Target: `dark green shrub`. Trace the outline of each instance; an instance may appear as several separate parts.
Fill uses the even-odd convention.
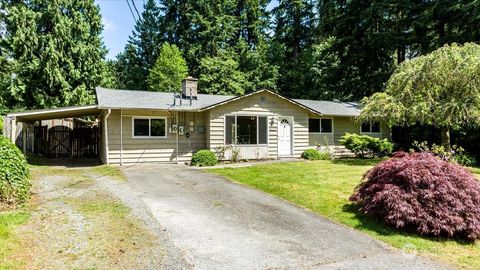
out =
[[[331,160],[332,158],[331,154],[327,152],[323,151],[319,151],[315,149],[307,149],[302,153],[301,157],[308,160]]]
[[[391,154],[393,150],[393,144],[386,139],[381,139],[368,136],[364,136],[368,138],[369,142],[368,144],[368,148],[374,156],[380,157],[387,156]]]
[[[448,161],[452,161],[464,166],[472,167],[477,165],[477,159],[466,152],[465,152],[464,148],[457,145],[450,146],[450,149],[446,149],[444,146],[433,144],[430,146],[427,142],[423,142],[413,141],[415,142],[411,145],[415,148],[409,150],[412,152],[417,151],[424,152],[428,152],[433,154],[439,157],[444,160]]]
[[[314,160],[320,160],[321,156],[319,151],[315,149],[308,149],[304,151],[301,156],[303,159]]]
[[[0,135],[0,203],[8,205],[13,205],[26,202],[28,200],[30,188],[29,167],[27,162],[24,156],[18,148],[6,138]]]
[[[468,154],[463,152],[463,153],[456,154],[453,158],[455,162],[456,162],[461,165],[465,166],[472,167],[477,165],[477,161],[476,158]]]
[[[353,152],[357,157],[364,157],[368,155],[371,155],[379,157],[386,156],[391,154],[393,150],[393,144],[386,139],[381,139],[365,135],[362,135],[347,133],[341,138],[340,143],[343,145],[349,150]]]
[[[212,151],[208,150],[201,150],[192,155],[191,164],[193,166],[201,166],[199,167],[208,166],[213,166],[217,164],[218,160],[216,156]]]

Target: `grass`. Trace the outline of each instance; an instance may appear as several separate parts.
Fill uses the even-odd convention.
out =
[[[102,165],[100,166],[96,166],[91,168],[90,170],[95,174],[102,176],[107,176],[115,180],[122,182],[126,182],[127,180],[126,176],[122,172],[119,167],[108,165]]]
[[[11,211],[5,212],[0,213],[0,269],[18,269],[22,267],[23,262],[16,260],[13,256],[19,252],[21,252],[22,246],[15,231],[16,227],[20,225],[25,224],[28,220],[30,216],[29,212],[25,210],[15,210]]]
[[[335,221],[356,229],[387,243],[394,247],[406,250],[414,250],[421,254],[445,261],[453,265],[467,269],[480,269],[480,243],[472,244],[452,240],[422,237],[412,234],[400,232],[384,225],[372,218],[359,214],[355,206],[347,200],[361,180],[363,174],[370,168],[380,161],[379,160],[343,159],[345,160],[299,162],[270,164],[247,167],[235,168],[209,169],[209,172],[227,177],[231,181],[247,185],[272,194],[327,217]],[[471,169],[473,173],[480,177],[480,169]]]
[[[142,248],[144,248],[155,245],[155,236],[149,232],[136,220],[130,217],[130,209],[119,201],[108,195],[99,193],[99,194],[75,198],[63,198],[64,202],[70,205],[80,213],[92,221],[93,228],[87,232],[89,241],[89,253],[98,258],[108,258],[111,264],[121,262],[127,263],[129,256],[141,256]]]

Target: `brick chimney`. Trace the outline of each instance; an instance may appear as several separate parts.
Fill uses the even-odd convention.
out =
[[[198,79],[189,76],[183,80],[182,83],[182,98],[185,98],[190,99],[190,95],[191,97],[191,98],[196,100],[197,98],[197,85]]]

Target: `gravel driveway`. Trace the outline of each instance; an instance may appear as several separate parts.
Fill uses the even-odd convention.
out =
[[[143,200],[158,221],[166,230],[171,241],[182,253],[189,266],[195,269],[447,269],[446,267],[421,257],[388,248],[383,244],[361,233],[333,222],[320,216],[259,191],[230,182],[221,177],[208,174],[198,170],[179,165],[137,165],[123,168],[128,180],[127,184]]]

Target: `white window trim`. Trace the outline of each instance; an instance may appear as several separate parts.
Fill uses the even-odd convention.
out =
[[[137,139],[165,139],[167,138],[168,130],[168,121],[167,117],[161,116],[132,116],[132,138]],[[151,134],[151,120],[154,119],[161,119],[165,120],[165,136],[150,136],[152,135],[146,136],[135,136],[135,127],[134,123],[136,119],[148,119],[149,121],[149,126],[148,124],[149,130],[149,134]]]
[[[371,130],[368,132],[363,132],[362,130],[362,126],[365,122],[364,123],[360,123],[360,127],[359,128],[360,130],[360,134],[382,134],[382,129],[380,121],[379,123],[378,121],[379,125],[379,132],[373,132],[371,131],[372,129],[372,123],[374,122],[378,122],[376,121],[368,121],[368,122],[370,126],[369,130]]]
[[[224,115],[224,135],[223,144],[226,145],[230,145],[240,147],[256,147],[254,146],[263,147],[268,147],[269,143],[269,115],[247,114],[228,114]],[[259,140],[259,117],[265,117],[267,122],[266,131],[266,144],[237,144],[236,141],[237,130],[235,130],[235,134],[231,134],[236,136],[234,137],[236,138],[231,138],[236,142],[232,142],[232,144],[227,144],[226,141],[226,118],[227,116],[231,116],[235,117],[235,127],[237,127],[237,117],[239,116],[252,117],[256,117],[257,119],[257,143]]]
[[[310,132],[309,130],[309,134],[334,134],[334,129],[335,131],[334,125],[334,121],[333,117],[309,117],[309,121],[311,119],[318,119],[319,121],[320,128],[320,132]],[[332,131],[330,132],[322,132],[321,121],[323,119],[331,119],[332,123]]]

